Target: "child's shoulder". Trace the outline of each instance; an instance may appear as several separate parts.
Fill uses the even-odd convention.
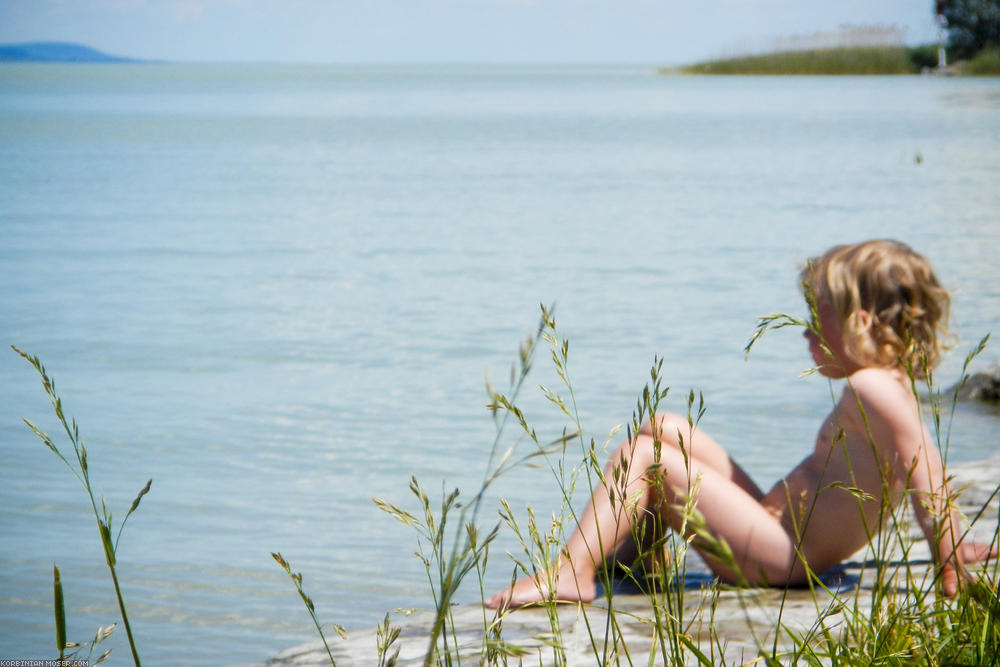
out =
[[[912,395],[911,383],[906,373],[899,366],[889,368],[872,366],[859,369],[850,374],[847,378],[847,388],[856,392],[867,392],[871,391],[896,393],[901,392],[907,395]]]
[[[906,373],[900,368],[865,367],[849,375],[843,391],[841,406],[851,412],[864,413],[864,420],[883,418],[894,422],[915,420],[919,424],[919,407],[912,385]]]

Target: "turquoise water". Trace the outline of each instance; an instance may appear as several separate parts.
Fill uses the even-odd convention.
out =
[[[704,392],[709,411],[703,424],[766,486],[804,454],[831,399],[823,379],[797,377],[808,364],[805,342],[791,330],[767,336],[745,364],[742,351],[758,316],[775,311],[804,312],[795,285],[798,264],[834,243],[884,236],[902,238],[929,256],[953,294],[958,349],[938,373],[941,385],[951,383],[969,346],[1000,326],[1000,79],[663,77],[641,67],[25,66],[0,66],[0,340],[41,356],[87,441],[93,479],[119,518],[149,476],[154,485],[122,537],[118,561],[138,643],[147,663],[213,665],[258,661],[313,634],[306,610],[268,552],[279,551],[302,573],[321,620],[353,628],[374,625],[388,609],[430,606],[411,531],[379,512],[369,499],[378,495],[415,510],[406,485],[414,474],[431,490],[478,487],[494,432],[483,387],[485,370],[502,386],[521,339],[536,325],[539,302],[555,303],[560,329],[571,341],[571,372],[585,425],[598,440],[629,416],[655,355],[662,355],[675,411],[690,388]],[[11,350],[0,355],[0,657],[52,657],[52,563],[62,570],[72,639],[84,641],[118,616],[95,530],[78,483],[20,421],[25,416],[56,432],[38,378]],[[954,425],[952,458],[969,461],[995,452],[996,413],[961,408]],[[558,497],[544,470],[517,469],[495,487],[517,508],[529,502],[545,516]],[[564,424],[531,387],[524,406],[540,434],[555,436]],[[494,551],[490,588],[509,577],[505,536]],[[542,353],[530,384],[558,384]],[[128,662],[119,629],[117,662]],[[977,365],[1000,358],[993,345]]]

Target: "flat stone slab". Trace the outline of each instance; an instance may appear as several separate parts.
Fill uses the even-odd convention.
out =
[[[672,590],[662,594],[661,615],[666,607],[679,617],[682,634],[713,664],[745,664],[757,658],[762,646],[768,654],[776,646],[779,653],[792,647],[791,632],[801,637],[821,626],[836,634],[841,624],[871,609],[872,594],[879,567],[874,561],[865,561],[867,550],[822,578],[829,590],[731,589],[707,585],[707,577],[694,574],[686,585],[679,615],[676,604],[667,606],[666,596],[676,599]],[[552,665],[557,663],[553,637],[560,636],[566,665],[625,663],[630,664],[672,664],[672,658],[664,659],[664,651],[672,655],[672,648],[661,646],[656,638],[654,609],[645,595],[616,593],[613,597],[615,632],[609,631],[609,611],[603,598],[591,605],[559,604],[552,615],[540,607],[505,612],[499,619],[495,611],[471,605],[454,608],[455,633],[448,636],[449,648],[461,655],[461,664],[478,664],[483,654],[485,628],[500,623],[504,642],[523,651],[522,658],[511,657],[507,664]],[[963,512],[970,518],[985,507],[972,531],[972,539],[990,541],[998,526],[998,498],[992,495],[1000,481],[1000,456],[990,461],[951,467]],[[880,570],[884,576],[895,574],[894,582],[914,581],[918,589],[929,590],[934,580],[927,543],[911,529],[912,544],[895,545]],[[391,622],[401,632],[389,654],[400,649],[396,664],[402,667],[422,665],[428,650],[433,613],[425,610]],[[334,634],[329,641],[336,663],[342,667],[379,664],[377,628],[351,632],[345,641]],[[329,664],[329,658],[320,639],[285,650],[259,667],[284,667]],[[700,664],[690,648],[685,648],[686,664]]]

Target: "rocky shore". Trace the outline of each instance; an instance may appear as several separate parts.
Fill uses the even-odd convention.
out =
[[[756,659],[758,642],[765,646],[790,646],[789,632],[804,632],[814,626],[820,615],[829,629],[852,607],[864,610],[871,599],[875,567],[864,550],[825,579],[827,586],[838,593],[767,589],[722,590],[716,595],[690,581],[684,597],[684,616],[695,620],[686,633],[714,663],[742,664]],[[1000,482],[1000,456],[989,461],[955,466],[950,469],[963,511],[970,518],[983,510],[972,530],[973,539],[991,541],[998,526],[998,498],[993,494]],[[631,664],[648,664],[651,652],[655,652],[654,665],[663,659],[653,641],[652,609],[644,595],[615,593],[614,602],[622,639]],[[588,621],[599,643],[603,636],[607,610],[600,604],[590,605],[566,604],[557,609],[568,665],[593,664],[596,652],[587,627]],[[550,621],[544,609],[523,609],[511,613],[503,619],[503,640],[527,649],[521,664],[551,665],[553,651],[546,643],[551,634]],[[404,619],[394,619],[393,626],[401,629],[393,650],[399,648],[397,666],[423,665],[433,613],[420,611]],[[378,665],[377,628],[350,632],[348,639],[330,638],[330,647],[339,666]],[[455,609],[456,637],[463,663],[477,664],[483,640],[484,610],[479,606],[466,606]],[[320,639],[285,650],[259,667],[285,667],[329,664],[329,658]],[[932,579],[928,548],[911,521],[913,545],[909,553],[910,572],[929,589]],[[714,628],[715,641],[709,636],[709,618]],[[898,564],[903,560],[898,553],[891,562]],[[485,610],[485,618],[492,620],[494,612]],[[518,664],[519,658],[512,658],[509,664]],[[782,629],[776,634],[779,616]]]

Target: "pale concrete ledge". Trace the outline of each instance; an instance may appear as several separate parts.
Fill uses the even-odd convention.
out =
[[[830,586],[842,585],[847,589],[836,597],[824,592],[813,593],[803,590],[752,589],[720,591],[710,617],[713,594],[696,587],[685,591],[684,618],[695,621],[685,631],[713,663],[745,664],[759,655],[754,635],[768,648],[774,643],[779,616],[783,628],[776,637],[779,650],[790,645],[788,631],[800,633],[810,630],[822,615],[825,627],[834,631],[845,615],[870,609],[871,587],[875,571],[874,563],[864,563],[866,552],[859,552],[855,560],[844,565],[838,574],[827,579]],[[615,661],[594,659],[602,654],[607,610],[601,604],[587,605],[560,605],[558,615],[568,665],[610,664]],[[663,663],[661,648],[653,645],[651,607],[643,595],[616,593],[613,599],[621,634],[632,664],[651,664]],[[504,641],[530,650],[522,659],[524,665],[553,665],[553,649],[545,643],[552,629],[544,609],[525,609],[507,613],[502,622]],[[963,510],[970,519],[982,508],[1000,482],[1000,456],[989,461],[951,467]],[[400,649],[397,665],[404,666],[422,665],[427,650],[431,612],[418,612],[406,618],[395,618],[392,624],[401,628],[401,635],[394,646]],[[330,646],[339,667],[357,667],[378,664],[376,628],[350,632],[346,641],[331,633]],[[454,610],[462,664],[478,664],[484,632],[484,610],[478,606],[465,606]],[[283,667],[330,664],[320,639],[302,645],[287,649],[259,667]],[[917,537],[910,553],[910,572],[925,590],[930,588],[932,579],[927,544]],[[994,496],[974,528],[973,539],[990,541],[998,525],[998,500]],[[714,643],[707,626],[711,617],[717,639]],[[494,611],[485,610],[487,623],[494,619]],[[519,664],[518,658],[511,658],[508,664]],[[599,644],[595,647],[591,642],[591,634]]]

